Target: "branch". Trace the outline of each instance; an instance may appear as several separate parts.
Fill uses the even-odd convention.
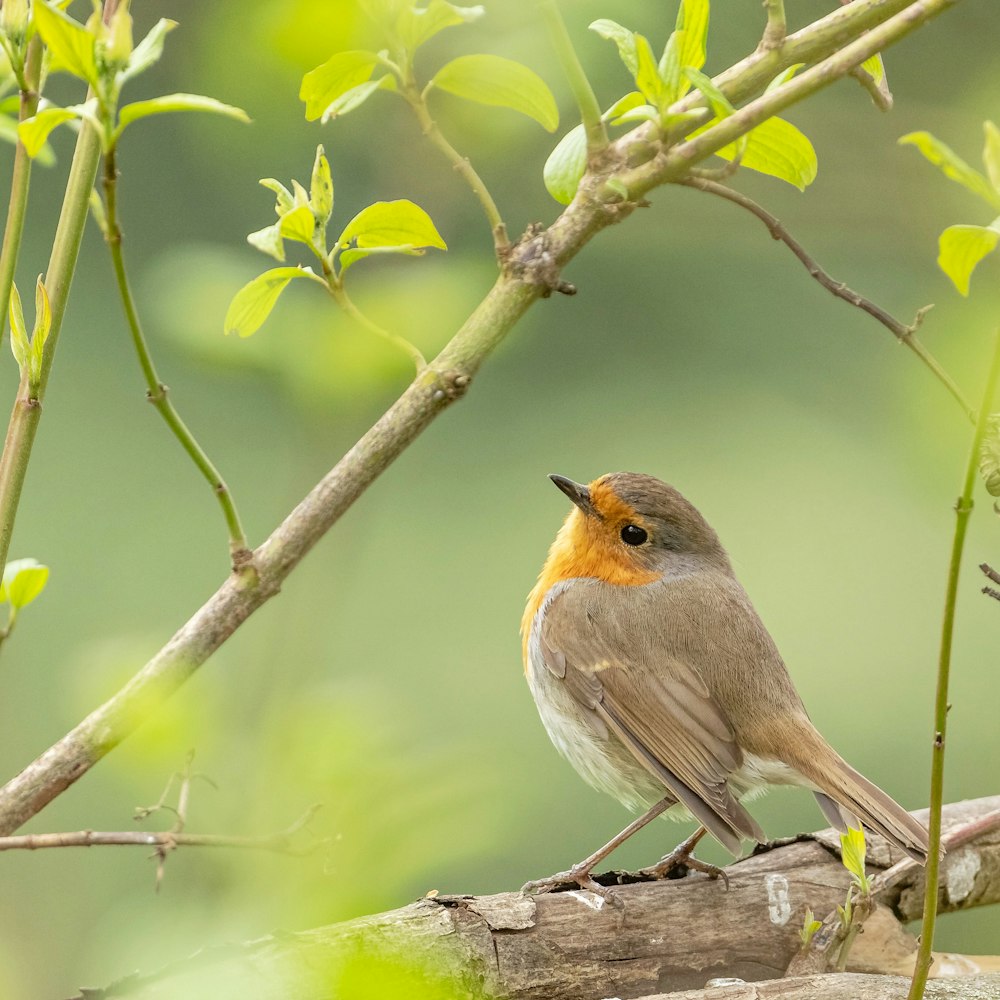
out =
[[[843,76],[851,66],[867,57],[873,47],[883,48],[958,0],[919,0],[826,61],[741,110],[707,132],[634,169],[628,167],[630,146],[649,146],[644,125],[608,148],[620,155],[621,171],[588,172],[572,204],[543,233],[532,229],[504,255],[503,268],[492,289],[445,348],[416,378],[401,396],[253,554],[254,574],[232,575],[124,687],[0,789],[0,835],[10,834],[88,771],[180,687],[247,618],[278,591],[285,578],[361,494],[451,402],[461,397],[485,360],[536,300],[567,287],[559,273],[599,231],[631,214],[637,203],[621,201],[621,184],[606,190],[609,177],[628,179],[640,192],[681,177],[695,164],[779,110]],[[858,0],[786,40],[779,60],[827,53],[845,35],[869,28],[906,5],[902,0]],[[744,59],[746,80],[727,74],[733,94],[757,85],[775,63],[775,52]]]
[[[906,325],[885,310],[829,275],[788,231],[778,219],[750,198],[728,187],[702,177],[694,176],[683,179],[682,184],[721,197],[748,210],[764,223],[773,239],[785,244],[815,280],[830,293],[867,313],[888,329],[898,341],[914,352],[959,404],[970,421],[975,422],[976,413],[953,379],[924,345],[917,339],[916,334],[926,314],[932,306],[926,306],[919,310],[911,324]]]
[[[728,866],[730,888],[697,873],[675,880],[624,884],[617,890],[625,907],[610,907],[592,893],[573,891],[528,897],[516,892],[485,896],[454,895],[425,898],[400,909],[297,934],[282,933],[256,941],[208,949],[151,975],[129,978],[99,994],[102,998],[198,995],[198,982],[225,982],[229,995],[244,995],[293,1000],[327,994],[332,972],[359,955],[371,970],[382,960],[438,983],[438,991],[403,990],[400,995],[493,995],[515,1000],[602,1000],[607,997],[669,996],[689,1000],[850,1000],[904,997],[908,981],[896,977],[907,960],[912,964],[916,944],[900,923],[913,916],[908,904],[920,900],[921,869],[913,868],[891,890],[883,889],[881,904],[850,954],[850,969],[881,974],[872,976],[815,976],[792,980],[781,978],[800,949],[799,931],[806,906],[823,913],[842,901],[851,878],[827,844],[839,841],[836,832],[828,829],[811,838],[797,838]],[[941,885],[944,909],[959,909],[1000,900],[1000,839],[995,826],[945,862]],[[948,806],[946,822],[965,828],[999,812],[1000,796]],[[959,993],[958,987],[974,980],[947,980],[949,993],[932,983],[927,996],[993,996],[1000,987],[1000,975],[976,979],[983,993]],[[900,853],[872,835],[870,856],[888,863]],[[729,978],[761,984],[702,990],[709,981]]]

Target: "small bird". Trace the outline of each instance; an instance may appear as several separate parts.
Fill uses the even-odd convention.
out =
[[[644,873],[661,878],[680,863],[718,876],[722,870],[691,858],[691,851],[706,831],[737,857],[743,839],[765,842],[764,832],[740,801],[776,783],[810,788],[828,821],[843,831],[864,823],[922,865],[928,857],[928,831],[884,792],[848,765],[814,728],[775,645],[738,580],[717,535],[695,507],[674,488],[649,475],[619,471],[582,485],[556,474],[549,477],[574,505],[554,542],[524,611],[522,633],[526,677],[546,730],[558,750],[591,785],[618,798],[629,810],[647,810],[611,841],[567,872],[526,884],[525,891],[546,891],[568,882],[607,896],[591,875],[595,867],[621,843],[656,816],[678,805],[702,824],[696,833]]]

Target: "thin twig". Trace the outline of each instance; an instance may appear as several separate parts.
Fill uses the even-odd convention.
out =
[[[927,883],[919,946],[908,1000],[918,1000],[922,997],[929,973],[938,902],[938,874],[940,859],[944,773],[945,741],[949,706],[948,695],[957,595],[968,523],[973,507],[973,494],[976,481],[982,443],[986,432],[1000,374],[1000,331],[996,333],[992,359],[970,447],[961,494],[955,506],[956,518],[947,582],[941,637],[934,718],[929,809],[929,845],[926,872]]]
[[[331,295],[340,307],[356,322],[370,332],[403,351],[409,356],[415,367],[418,374],[427,367],[427,362],[421,351],[407,339],[399,335],[386,330],[369,319],[351,300],[342,284],[338,281],[328,281],[328,287]]]
[[[784,0],[763,0],[763,5],[767,14],[767,24],[760,45],[761,51],[770,51],[780,48],[784,42],[787,35],[787,25],[784,4]]]
[[[118,176],[116,148],[113,144],[105,155],[103,186],[105,192],[106,236],[118,289],[134,347],[147,388],[146,398],[155,408],[210,487],[222,510],[227,527],[230,555],[234,569],[239,569],[249,561],[250,553],[233,496],[218,470],[182,419],[170,399],[168,387],[160,380],[141,326],[135,301],[127,278],[122,247],[122,232],[118,216],[117,203]]]
[[[680,183],[725,199],[749,211],[764,223],[773,239],[786,245],[817,282],[830,293],[867,313],[891,332],[898,341],[913,351],[960,405],[969,421],[974,423],[976,414],[953,379],[915,335],[931,305],[918,310],[913,323],[906,325],[879,306],[829,275],[791,234],[778,219],[752,199],[733,189],[700,176],[684,178]]]

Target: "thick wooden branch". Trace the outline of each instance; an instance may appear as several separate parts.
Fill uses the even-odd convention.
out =
[[[820,918],[844,901],[850,880],[831,845],[838,842],[832,830],[770,848],[728,867],[730,888],[697,873],[675,880],[620,885],[621,908],[579,890],[526,898],[518,892],[486,896],[443,896],[422,899],[398,910],[298,934],[284,934],[231,948],[209,950],[147,978],[131,978],[99,995],[109,998],[201,995],[195,988],[206,974],[227,985],[227,995],[240,996],[243,985],[260,1000],[297,1000],[320,995],[333,969],[361,950],[373,963],[385,958],[424,971],[429,979],[446,975],[475,997],[479,991],[516,1000],[597,1000],[653,996],[662,993],[690,1000],[801,1000],[905,996],[905,979],[888,979],[885,974],[905,975],[916,943],[899,922],[920,915],[922,868],[895,869],[899,880],[883,885],[879,907],[854,946],[848,968],[876,975],[782,978],[801,949],[799,932],[807,906]],[[997,821],[1000,796],[945,807],[946,829],[969,828],[980,817],[993,816],[990,827],[947,856],[941,874],[942,912],[1000,901],[1000,832]],[[983,978],[986,962],[961,967],[987,993],[929,992],[929,996],[1000,996],[1000,974]],[[874,872],[899,860],[900,855],[878,837],[870,837]],[[763,985],[704,990],[710,980],[734,978]],[[948,971],[948,956],[940,956],[938,971]]]

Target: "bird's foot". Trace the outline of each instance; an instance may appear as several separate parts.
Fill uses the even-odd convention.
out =
[[[663,857],[657,864],[639,870],[637,874],[646,878],[661,879],[667,878],[676,869],[683,867],[687,869],[701,872],[713,879],[722,879],[727,890],[729,886],[729,879],[724,869],[715,865],[698,860],[681,846]]]
[[[577,887],[595,894],[606,902],[620,908],[623,904],[620,897],[613,889],[601,885],[592,878],[592,869],[584,864],[574,866],[567,871],[558,873],[546,878],[529,881],[521,889],[521,893],[530,895],[558,891],[567,891]]]

